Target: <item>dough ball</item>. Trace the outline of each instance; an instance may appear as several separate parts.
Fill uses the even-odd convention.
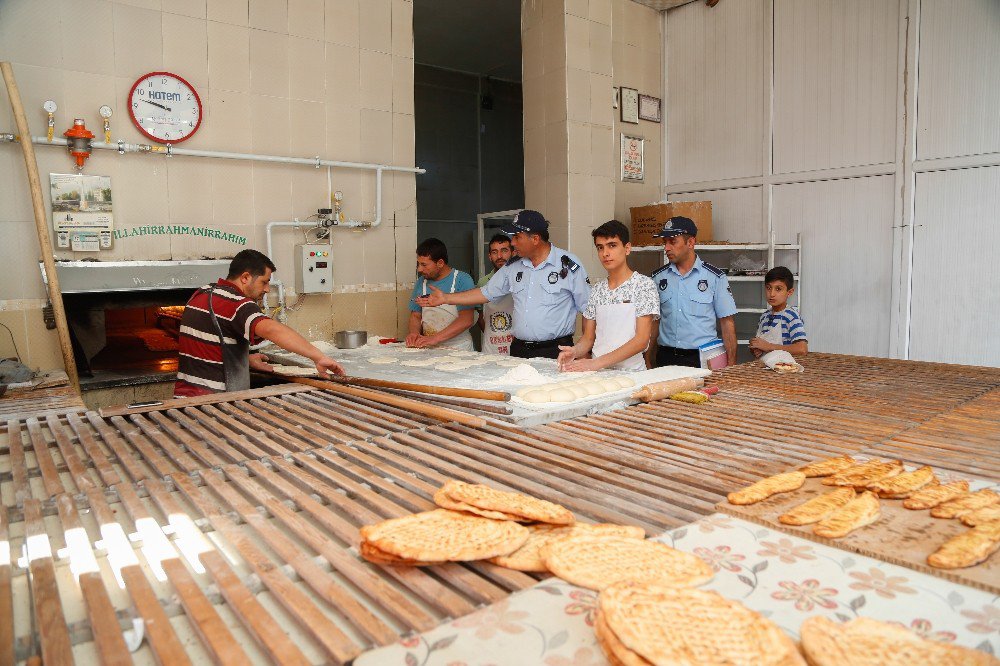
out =
[[[549,391],[542,389],[535,389],[526,392],[523,396],[519,396],[526,402],[533,403],[541,403],[550,401],[549,395]]]
[[[616,378],[619,388],[629,388],[635,386],[635,381],[628,377],[621,376]]]
[[[604,392],[611,392],[619,390],[620,387],[616,379],[605,379],[603,380],[599,380],[599,383],[602,387]]]
[[[369,359],[369,362],[373,364],[391,364],[396,362],[399,360],[395,357],[384,356],[382,357],[374,357]]]
[[[588,395],[598,395],[605,392],[605,390],[602,385],[600,381],[590,380],[586,382],[579,385],[583,390],[586,390]]]
[[[533,392],[538,390],[538,388],[534,386],[529,387],[521,388],[513,394],[517,397],[522,398],[528,393]]]
[[[580,384],[575,383],[567,387],[567,391],[568,390],[573,393],[576,399],[579,399],[587,397],[591,394]]]
[[[549,401],[556,402],[570,402],[575,400],[576,398],[575,394],[567,388],[557,388],[549,391]]]

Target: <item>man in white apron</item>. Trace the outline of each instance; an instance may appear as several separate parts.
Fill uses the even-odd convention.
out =
[[[629,229],[615,219],[596,228],[592,233],[598,256],[608,273],[608,278],[594,285],[584,312],[583,337],[573,346],[560,346],[559,365],[563,371],[592,371],[606,368],[641,372],[647,368],[644,354],[660,312],[659,301],[656,286],[650,278],[633,271],[626,261],[631,250]]]
[[[482,353],[509,355],[512,339],[514,301],[510,294],[495,302],[488,302],[483,305],[478,324],[483,333]],[[510,238],[504,234],[495,234],[488,243],[488,255],[494,270],[487,274],[477,283],[477,287],[483,288],[501,267],[505,266],[512,254]]]
[[[429,285],[448,293],[467,290],[475,287],[472,278],[468,274],[449,267],[447,249],[441,240],[430,238],[417,245],[417,279],[409,305],[410,315],[406,346],[411,347],[440,347],[468,351],[474,350],[473,341],[469,329],[474,323],[474,309],[470,306],[443,305],[422,307],[416,302],[417,297],[429,295]]]

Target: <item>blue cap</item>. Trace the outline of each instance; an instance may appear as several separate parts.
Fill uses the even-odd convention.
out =
[[[519,232],[532,233],[539,233],[548,229],[549,224],[540,212],[532,210],[525,209],[516,214],[512,221],[503,226],[501,231],[507,235],[512,236]]]
[[[653,234],[653,237],[666,238],[684,234],[689,235],[693,237],[697,237],[697,226],[690,218],[678,216],[668,219],[658,233]]]

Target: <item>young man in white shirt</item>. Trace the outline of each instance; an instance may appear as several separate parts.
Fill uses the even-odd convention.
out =
[[[645,352],[660,313],[658,294],[655,284],[650,278],[633,271],[626,260],[631,250],[629,229],[618,220],[611,220],[594,229],[592,234],[599,259],[608,273],[608,278],[593,286],[587,306],[584,311],[583,336],[573,346],[560,346],[559,365],[562,371],[590,371],[608,368],[635,371],[646,370]]]

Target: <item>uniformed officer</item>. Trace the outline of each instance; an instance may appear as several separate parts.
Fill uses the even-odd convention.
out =
[[[729,364],[735,364],[737,347],[734,316],[738,311],[724,271],[702,260],[695,252],[697,228],[693,221],[686,217],[673,217],[666,221],[661,231],[653,236],[663,238],[665,253],[669,263],[654,271],[651,276],[658,289],[661,314],[655,350],[655,367],[670,365],[700,367],[699,347],[717,338],[717,322],[721,333]],[[646,352],[652,356],[654,345]]]
[[[443,304],[472,305],[498,301],[509,293],[514,299],[514,324],[510,355],[522,358],[541,357],[557,359],[560,345],[572,345],[577,316],[587,305],[590,288],[586,272],[575,256],[549,243],[548,223],[540,212],[522,209],[502,231],[511,237],[511,243],[517,255],[497,271],[484,287],[461,292],[446,294],[432,287],[432,293],[417,300],[420,306],[434,306]]]

